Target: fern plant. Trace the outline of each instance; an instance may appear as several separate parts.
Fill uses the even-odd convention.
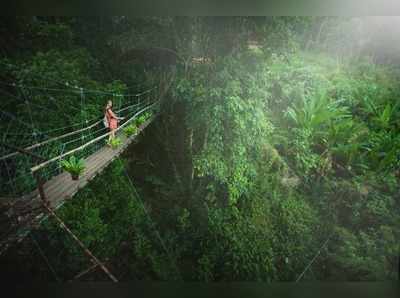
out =
[[[136,125],[139,126],[141,125],[147,120],[151,117],[151,113],[147,112],[145,113],[136,119]]]
[[[81,173],[84,171],[85,167],[83,160],[84,159],[78,159],[74,156],[72,156],[68,159],[70,160],[62,160],[61,163],[62,168],[66,171],[70,173],[73,180],[78,180]]]
[[[390,103],[386,104],[381,113],[377,112],[375,116],[372,119],[378,126],[385,129],[389,128],[392,120],[398,109],[399,105],[399,103],[394,104],[396,105],[392,105]]]
[[[127,137],[129,137],[134,134],[136,134],[137,130],[138,130],[136,125],[134,124],[132,124],[128,126],[124,129],[124,133],[125,133]]]
[[[287,109],[287,114],[299,127],[306,128],[313,130],[316,130],[322,125],[330,123],[334,119],[348,118],[349,116],[348,108],[340,106],[341,102],[340,100],[330,101],[326,93],[326,90],[321,90],[316,94],[309,98],[303,97],[301,102],[293,108],[291,107]]]

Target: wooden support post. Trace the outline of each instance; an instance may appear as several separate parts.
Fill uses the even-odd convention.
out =
[[[62,229],[64,229],[78,244],[82,249],[86,255],[90,258],[92,262],[100,267],[107,275],[113,282],[118,282],[117,278],[109,271],[101,261],[94,256],[91,252],[78,238],[65,224],[55,213],[51,208],[44,204],[44,206],[51,216],[56,219]]]

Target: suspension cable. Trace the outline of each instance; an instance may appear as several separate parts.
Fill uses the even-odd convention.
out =
[[[97,257],[92,254],[92,253],[79,239],[65,224],[59,216],[50,208],[45,204],[43,204],[44,207],[48,212],[59,224],[59,226],[69,234],[82,249],[85,253],[91,260],[94,263],[99,265],[100,267],[107,275],[113,282],[118,282],[117,278],[113,275]]]
[[[296,283],[300,281],[302,277],[309,268],[313,263],[319,255],[322,250],[327,244],[333,234],[332,232],[320,248],[312,259],[295,281]]]

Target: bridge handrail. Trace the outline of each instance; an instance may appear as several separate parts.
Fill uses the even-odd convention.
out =
[[[101,118],[101,119],[90,125],[84,128],[71,132],[58,136],[52,138],[36,144],[23,148],[23,149],[27,151],[40,147],[44,145],[63,138],[88,130],[94,127],[103,121],[103,116],[97,118]],[[16,151],[11,153],[10,153],[0,157],[0,161],[3,160],[7,159],[13,156],[20,154],[20,152]],[[140,103],[137,103],[130,105],[121,109],[117,110],[116,113],[119,113],[139,104]],[[143,92],[136,94],[135,95],[135,96],[139,96],[149,92],[155,89],[157,87],[153,87],[153,88],[147,90]]]
[[[40,147],[42,147],[41,146],[57,140],[82,132],[92,128],[99,124],[102,120],[99,120],[89,126],[86,127],[78,130],[61,135],[44,141],[43,142],[32,145],[25,148],[23,149],[27,151]],[[0,157],[0,160],[3,160],[9,158],[18,154],[20,154],[20,152],[16,151]]]
[[[88,146],[108,136],[112,132],[107,132],[107,133],[100,136],[96,138],[77,148],[71,150],[67,152],[53,158],[35,166],[30,169],[32,173],[34,173],[49,164],[62,158],[78,151],[82,150]],[[121,125],[115,130],[116,132],[123,128],[140,114],[146,110],[147,110],[154,106],[158,101],[158,99],[151,104],[137,112],[130,118]]]

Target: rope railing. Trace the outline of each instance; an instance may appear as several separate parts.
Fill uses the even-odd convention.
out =
[[[44,157],[49,160],[53,159],[57,160],[60,155],[67,156],[74,153],[77,158],[85,158],[99,150],[102,146],[100,141],[108,136],[111,133],[105,133],[106,127],[102,125],[103,115],[90,121],[84,121],[88,126],[50,138],[46,135],[36,138],[39,142],[35,144],[27,144],[24,141],[25,137],[14,137],[13,141],[16,147]],[[0,168],[2,172],[0,175],[0,186],[4,195],[22,198],[36,189],[36,181],[33,175],[32,169],[39,161],[25,154],[21,154],[16,150],[4,150],[13,148],[2,147],[0,161]],[[128,106],[123,106],[115,112],[126,119],[118,129],[122,129],[143,111],[149,109],[154,105],[156,101],[152,102],[149,98],[158,98],[157,94],[152,92],[156,87],[137,94],[139,98],[131,103],[125,102]],[[40,174],[45,181],[49,180],[53,177],[63,172],[59,163],[50,162]],[[6,137],[2,142],[11,144],[10,140]],[[13,115],[6,114],[5,116],[14,118]],[[145,95],[142,99],[139,95]],[[25,143],[22,147],[19,143]],[[47,136],[47,139],[42,138]]]
[[[70,133],[65,134],[45,141],[37,145],[36,147],[38,147],[57,140],[66,138],[66,137],[78,134],[83,132],[88,131],[99,124],[104,120],[100,120],[89,126]],[[84,139],[88,137],[89,136],[85,136],[81,135],[83,136],[62,143],[63,146],[77,142]],[[94,135],[102,131],[107,130],[107,128],[103,126],[101,128],[94,131],[92,131],[88,132],[92,135]],[[131,109],[133,107],[140,106],[141,105],[135,104],[122,109],[123,110]],[[125,117],[132,115],[134,112],[129,112]],[[121,110],[120,110],[119,110],[115,112],[120,114]]]
[[[87,140],[105,138],[109,133],[98,136],[107,129],[99,125],[102,121],[102,116],[88,119],[84,116],[88,114],[85,104],[85,91],[98,91],[80,87],[67,82],[57,81],[64,89],[58,89],[54,83],[50,82],[41,86],[36,86],[28,83],[28,79],[17,82],[11,82],[4,80],[0,80],[0,84],[11,86],[16,90],[7,94],[18,99],[21,103],[26,105],[26,111],[22,114],[14,115],[15,111],[0,110],[0,116],[8,117],[7,122],[14,125],[7,125],[2,138],[4,142],[14,144],[18,147],[43,156],[49,158],[70,152],[70,149],[83,143],[85,155],[93,153],[99,149],[98,142],[91,143]],[[62,102],[50,91],[66,91],[66,96],[70,96],[68,88],[74,88],[74,94],[81,97],[81,116],[84,121],[79,123],[43,130],[44,126],[37,118],[38,112],[35,107],[36,103],[42,104],[44,100],[34,101],[38,98],[48,97],[57,105],[53,106],[58,110],[65,107],[57,104]],[[0,167],[3,172],[0,176],[2,181],[0,185],[4,185],[8,178],[24,175],[13,188],[19,193],[31,188],[31,169],[37,162],[31,158],[20,159],[20,152],[2,149],[0,155]],[[121,116],[127,118],[138,109],[145,106],[151,102],[150,98],[162,96],[158,93],[152,94],[153,90],[161,88],[157,85],[153,85],[153,87],[135,94],[111,92],[100,92],[104,94],[112,95],[115,106],[119,108],[115,112]],[[40,75],[39,81],[43,81],[44,77],[40,74],[29,73],[29,75]],[[42,111],[54,105],[43,107],[39,106]],[[8,183],[9,187],[5,193],[9,192],[12,183]],[[52,171],[54,166],[50,166],[46,171]],[[88,144],[97,144],[88,148]],[[12,169],[6,173],[6,167]],[[72,119],[66,119],[67,124]],[[81,153],[76,156],[80,158]],[[59,134],[54,137],[54,133]]]
[[[53,162],[61,159],[78,151],[80,151],[84,149],[90,145],[99,141],[105,138],[111,134],[111,132],[107,132],[107,133],[95,138],[92,140],[77,148],[71,150],[53,158],[35,166],[31,168],[31,172],[34,173],[44,167]],[[123,128],[128,124],[132,122],[137,116],[147,110],[148,110],[154,106],[158,101],[156,101],[137,112],[130,118],[118,127],[115,131],[116,132],[117,132]]]
[[[8,140],[17,140],[14,147],[23,148],[22,150],[31,151],[49,159],[43,161],[39,164],[29,167],[29,164],[33,164],[31,155],[24,155],[25,161],[18,155],[18,151],[7,154],[0,158],[0,162],[7,164],[11,158],[13,158],[10,163],[12,167],[23,162],[23,170],[28,178],[36,179],[38,191],[42,199],[43,207],[47,210],[48,216],[54,218],[62,229],[67,232],[80,247],[94,265],[78,274],[74,278],[78,278],[99,267],[108,277],[112,281],[117,282],[118,280],[110,271],[106,266],[104,262],[100,261],[79,239],[65,224],[57,215],[54,210],[60,206],[59,201],[53,211],[46,199],[43,185],[46,179],[53,181],[46,188],[46,192],[51,193],[57,187],[56,191],[62,193],[68,188],[68,184],[58,179],[50,179],[62,171],[61,163],[56,162],[74,153],[77,158],[87,158],[89,155],[91,162],[100,163],[104,161],[106,165],[114,159],[107,156],[109,152],[106,150],[99,153],[101,154],[95,154],[98,150],[104,146],[100,141],[110,135],[112,132],[103,133],[107,128],[102,126],[100,129],[95,128],[102,122],[103,115],[100,119],[94,118],[72,126],[62,128],[58,130],[79,126],[77,130],[45,139],[46,134],[32,136],[37,132],[41,134],[39,126],[35,125],[31,115],[32,138],[27,138],[28,142],[25,141],[23,147],[16,137]],[[126,100],[121,107],[121,100],[114,106],[120,108],[114,111],[118,114],[125,113],[121,116],[128,120],[122,122],[115,132],[118,132],[122,130],[141,114],[156,107],[162,100],[163,94],[150,94],[156,87],[134,95],[132,95],[138,98],[138,102],[125,107]],[[1,249],[0,254],[9,247],[9,242],[15,240],[20,241],[29,233],[32,228],[29,223],[32,219],[23,219],[27,224],[18,230],[17,237],[10,234],[4,242],[6,245],[0,246]],[[155,229],[155,235],[171,261],[171,266],[175,268],[180,280],[182,278],[177,262],[171,257],[169,247],[165,244],[157,228],[154,224],[150,225]],[[54,276],[57,281],[59,279],[51,264],[42,251],[38,243],[35,243],[38,251]],[[16,199],[22,199],[26,202],[29,202],[37,196],[36,192],[25,193],[22,197],[13,196]],[[121,150],[117,150],[117,157],[135,136],[125,140]],[[150,123],[154,117],[150,117],[143,125],[139,127],[139,132]],[[40,220],[41,223],[44,218],[44,214],[35,215],[35,220]],[[82,119],[86,119],[87,111],[84,111],[81,115]],[[38,143],[27,146],[32,139]],[[81,100],[82,109],[84,106],[84,96]],[[78,134],[82,134],[79,138],[73,137]],[[61,205],[66,201],[62,198]],[[41,171],[39,176],[38,170],[46,169]],[[77,190],[71,194],[71,197],[75,194]],[[143,99],[140,96],[147,94]],[[82,124],[87,124],[83,127],[79,127]],[[97,171],[95,166],[91,169]],[[72,147],[80,145],[76,149]],[[12,170],[12,174],[18,173]],[[51,143],[51,146],[44,146]],[[82,146],[78,141],[82,141]],[[1,152],[4,154],[8,150]],[[56,132],[57,128],[52,130]],[[7,140],[3,138],[3,142]],[[59,154],[52,158],[55,154]]]
[[[28,151],[39,147],[54,141],[82,132],[90,129],[94,127],[100,123],[102,121],[100,120],[89,126],[85,128],[80,129],[72,132],[55,137],[47,140],[40,143],[35,144],[25,148],[24,149]],[[21,152],[16,151],[16,152],[11,153],[4,156],[0,157],[0,160],[3,160],[16,155],[20,153]]]
[[[69,136],[75,135],[82,132],[86,131],[94,127],[102,122],[103,117],[99,117],[95,118],[97,119],[101,118],[102,119],[98,120],[94,123],[84,128],[71,132],[58,136],[48,139],[44,141],[24,148],[24,150],[31,150],[42,146],[49,143],[65,138]],[[120,113],[127,110],[132,108],[133,107],[140,106],[140,103],[136,103],[120,109],[115,112]],[[10,153],[0,157],[0,161],[11,157],[19,154],[20,152],[16,151],[11,153]],[[141,93],[135,94],[138,96],[148,93],[155,89],[155,87]]]
[[[49,181],[53,177],[62,173],[63,171],[61,164],[56,162],[56,161],[74,153],[77,158],[86,158],[97,151],[102,147],[99,143],[100,140],[105,138],[110,134],[109,132],[96,137],[93,139],[78,147],[68,151],[62,150],[60,154],[46,161],[36,167],[28,167],[24,171],[17,173],[17,177],[8,183],[4,179],[1,184],[4,190],[8,189],[3,193],[8,193],[14,197],[26,200],[30,200],[31,198],[29,194],[36,188],[36,182],[35,177],[37,177],[37,171],[41,169],[46,168],[40,175],[41,182]],[[135,113],[116,130],[119,131],[128,125],[139,115],[152,108],[160,101],[155,99],[153,102],[146,103],[142,103],[144,106],[134,112]],[[51,189],[64,187],[64,184],[54,183],[47,188],[47,191],[51,191]],[[24,159],[29,159],[29,155],[23,155]],[[9,177],[15,176],[13,173],[9,173]],[[29,166],[29,160],[24,163]],[[48,157],[48,153],[42,155]],[[50,153],[54,151],[53,149]]]
[[[55,103],[57,109],[60,110],[60,100],[57,100],[58,97],[51,94],[51,88],[46,88],[34,87],[37,89],[30,89],[31,86],[26,86],[21,83],[9,82],[5,82],[0,80],[0,84],[13,87],[16,91],[14,94],[6,90],[0,89],[1,92],[6,94],[21,101],[21,104],[27,104],[28,108],[30,106],[39,108],[41,110],[49,109],[49,111],[54,112],[53,108],[45,107],[36,103],[34,99],[36,98],[47,98]],[[132,94],[127,94],[116,92],[106,92],[107,96],[111,96],[118,102],[118,106],[120,108],[121,102],[132,101],[136,98],[153,90],[159,86],[155,86],[143,91]],[[17,134],[13,131],[9,132],[8,130],[2,135],[19,135],[30,136],[37,135],[34,137],[40,136],[41,138],[46,137],[46,134],[72,127],[79,126],[88,122],[88,118],[86,121],[81,123],[75,123],[71,125],[59,128],[51,129],[45,132],[42,128],[39,131],[39,127],[34,127],[32,133]],[[74,86],[77,88],[72,96],[81,96],[81,100],[85,101],[85,88]],[[77,111],[83,111],[79,109],[73,106],[68,106],[68,108],[74,109]],[[55,91],[66,91],[67,96],[70,94],[70,90],[63,90],[59,89]],[[39,96],[35,93],[38,88],[39,92],[44,93]],[[18,122],[25,125],[19,121],[21,119],[14,119]],[[32,117],[27,121],[29,122],[33,121]],[[97,119],[97,117],[90,120],[91,121]],[[34,76],[38,74],[30,74]],[[91,90],[96,92],[99,90]],[[0,63],[4,63],[1,60]],[[62,114],[64,117],[65,113]],[[4,110],[2,109],[2,114]]]

